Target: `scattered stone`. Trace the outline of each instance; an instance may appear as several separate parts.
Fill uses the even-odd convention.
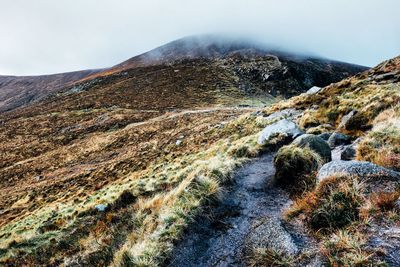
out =
[[[35,176],[35,180],[38,181],[42,180],[44,177],[41,175],[37,175],[39,176]]]
[[[328,145],[332,148],[342,145],[347,145],[351,143],[351,137],[347,135],[341,133],[335,132],[329,137],[328,141]]]
[[[318,173],[317,178],[320,181],[330,176],[340,174],[348,175],[352,176],[356,176],[364,180],[370,178],[380,178],[384,180],[395,181],[400,181],[400,173],[377,165],[370,162],[362,161],[353,161],[355,160],[348,161],[336,160],[328,163],[322,166]]]
[[[251,249],[261,248],[262,249],[272,249],[281,252],[286,255],[295,255],[299,253],[299,249],[295,243],[292,237],[286,230],[282,225],[281,221],[277,218],[273,218],[265,217],[255,222],[246,241],[246,246]]]
[[[284,135],[293,139],[300,135],[304,133],[293,121],[285,119],[283,119],[279,121],[265,127],[261,132],[258,139],[258,144],[263,145],[267,144],[271,137],[273,137],[279,134],[280,134]]]
[[[322,88],[317,86],[314,86],[310,88],[305,94],[315,94],[319,92]]]
[[[106,208],[106,205],[102,204],[99,204],[95,206],[95,209],[100,212],[104,212]]]
[[[182,144],[182,140],[178,139],[176,142],[176,146],[180,146]]]
[[[326,141],[324,141],[321,137],[311,134],[305,134],[298,137],[294,140],[292,144],[293,144],[300,147],[307,147],[309,148],[321,156],[322,159],[326,162],[327,162],[331,161],[331,150],[329,146]]]

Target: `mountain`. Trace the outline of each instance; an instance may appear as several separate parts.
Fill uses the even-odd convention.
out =
[[[263,97],[267,102],[270,97],[289,97],[305,91],[314,86],[324,86],[366,69],[365,67],[312,57],[277,51],[249,42],[205,36],[184,38],[170,43],[138,56],[132,58],[122,63],[110,68],[44,76],[24,77],[0,76],[0,112],[26,106],[32,103],[61,91],[80,92],[85,95],[85,106],[108,105],[130,106],[139,105],[145,100],[136,101],[140,96],[155,99],[151,95],[170,94],[169,100],[180,102],[181,98],[199,102],[199,106],[210,102],[217,103],[220,98],[238,103],[242,99],[257,97]],[[72,94],[59,100],[66,101],[69,108],[73,108],[76,95]],[[109,94],[110,87],[114,90],[113,95]],[[170,108],[174,108],[177,104],[172,104]],[[77,95],[78,100],[82,95]],[[55,102],[53,97],[51,102]]]

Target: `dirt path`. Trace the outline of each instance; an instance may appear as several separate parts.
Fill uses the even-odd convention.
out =
[[[272,180],[275,170],[272,162],[274,154],[270,153],[250,162],[239,169],[233,178],[233,183],[227,187],[221,202],[198,218],[192,225],[174,251],[172,257],[167,265],[172,267],[201,266],[245,266],[244,259],[248,247],[253,245],[260,246],[269,246],[268,242],[275,242],[274,246],[292,253],[296,254],[308,243],[306,238],[286,228],[280,221],[282,210],[291,203],[286,193],[273,185]]]

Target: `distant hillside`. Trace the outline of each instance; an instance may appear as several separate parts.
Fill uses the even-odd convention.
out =
[[[59,74],[36,76],[0,76],[0,112],[14,109],[31,103],[41,99],[49,94],[73,83],[74,82],[93,74],[98,73],[100,70],[85,70],[83,71],[72,72]]]

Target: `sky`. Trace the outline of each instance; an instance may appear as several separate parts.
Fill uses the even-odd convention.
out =
[[[384,60],[400,55],[400,0],[333,0],[200,0],[17,0],[0,0],[0,75],[35,75],[97,68],[110,67],[127,59],[173,40],[186,36],[201,34],[226,34],[248,38],[279,47],[289,51],[314,54],[332,59],[369,66],[373,66]]]

